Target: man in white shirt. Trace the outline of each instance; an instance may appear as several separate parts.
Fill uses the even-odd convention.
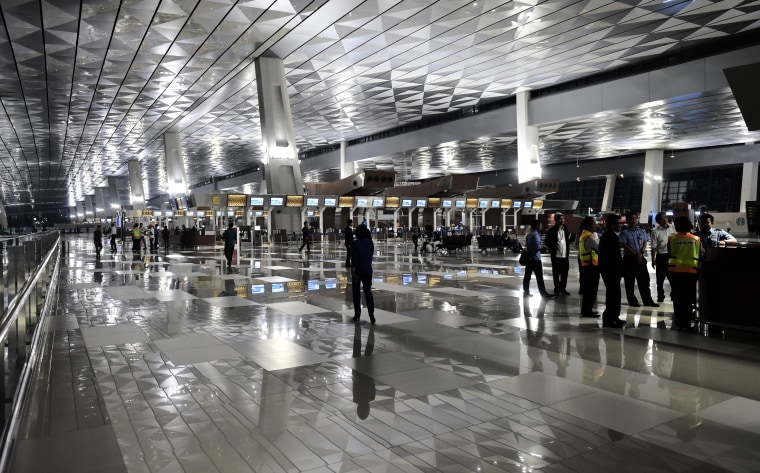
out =
[[[655,215],[655,220],[657,224],[652,230],[650,239],[651,243],[652,265],[656,272],[657,302],[663,302],[665,298],[664,286],[664,282],[667,276],[669,254],[668,253],[668,242],[670,235],[675,233],[673,226],[668,221],[666,214],[664,212],[660,212]]]
[[[555,225],[546,232],[545,239],[545,243],[549,250],[551,258],[555,295],[570,295],[566,288],[569,269],[569,232],[566,225],[564,225],[564,218],[563,214],[558,212],[554,214]]]

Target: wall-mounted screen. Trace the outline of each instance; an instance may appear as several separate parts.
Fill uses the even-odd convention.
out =
[[[445,208],[451,208],[452,206],[452,200],[448,199],[443,199],[442,202],[442,207]]]
[[[427,201],[424,199],[417,199],[416,202],[416,207],[424,207],[427,205]]]
[[[465,208],[466,204],[466,201],[464,200],[456,200],[455,203],[456,208]]]
[[[384,205],[384,199],[380,198],[373,198],[372,202],[372,206],[375,207],[383,207]]]
[[[528,201],[526,201],[525,203],[524,201],[523,207],[526,208],[531,208],[532,206],[532,202]]]
[[[522,205],[523,204],[519,201],[513,201],[513,207],[516,208],[520,208]]]
[[[366,198],[357,198],[356,201],[356,207],[367,207],[368,205],[368,199]]]
[[[255,211],[254,214],[255,217],[262,217],[263,215],[263,211],[259,210],[260,211]]]
[[[283,204],[283,198],[281,197],[271,197],[269,201],[271,207],[272,206],[282,206]]]
[[[478,208],[488,208],[488,206],[489,202],[485,200],[481,200],[479,201],[478,202]]]
[[[250,200],[250,205],[253,206],[263,206],[264,204],[264,198],[262,197],[251,197]]]
[[[311,207],[318,206],[319,204],[319,199],[314,197],[310,197],[306,198],[306,205]]]
[[[314,215],[314,211],[309,210],[308,212],[307,210],[307,217],[313,217]]]
[[[491,203],[491,207],[494,208],[499,208],[501,204],[501,200],[492,200]]]
[[[404,207],[411,207],[412,205],[412,200],[410,199],[402,199],[401,206]]]
[[[336,205],[336,199],[334,198],[325,198],[324,201],[324,206],[329,207],[335,207]]]
[[[265,286],[263,285],[252,285],[251,288],[251,293],[254,294],[263,294],[265,291]]]

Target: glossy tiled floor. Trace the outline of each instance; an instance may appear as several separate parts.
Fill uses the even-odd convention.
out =
[[[494,472],[498,471],[589,472],[747,472],[760,470],[760,355],[754,345],[668,330],[673,305],[666,303],[658,309],[623,307],[628,325],[624,330],[600,329],[598,320],[579,318],[578,284],[573,278],[569,296],[550,301],[522,297],[520,269],[513,255],[413,256],[396,247],[379,244],[375,276],[376,326],[352,323],[351,297],[340,248],[317,248],[306,258],[287,247],[247,251],[240,265],[227,269],[220,251],[172,251],[158,255],[107,254],[96,262],[90,241],[73,239],[63,259],[57,313],[46,322],[46,366],[39,375],[18,446],[13,471],[142,472]],[[546,268],[547,287],[552,288],[550,268]]]

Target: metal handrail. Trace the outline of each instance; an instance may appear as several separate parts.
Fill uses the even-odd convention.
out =
[[[28,358],[22,370],[16,390],[10,416],[2,433],[2,449],[0,453],[0,472],[6,471],[15,441],[9,441],[14,439],[17,433],[21,416],[21,410],[24,404],[25,397],[30,378],[31,368],[35,365],[38,354],[37,348],[41,331],[38,326],[34,333]],[[60,248],[60,235],[43,260],[37,267],[34,276],[27,280],[23,287],[11,301],[0,322],[0,340],[5,340],[15,322],[21,314],[26,302],[30,297],[41,277],[53,257]],[[42,313],[44,314],[55,297],[45,297]],[[52,273],[53,278],[57,275],[60,260],[56,258],[55,267]]]

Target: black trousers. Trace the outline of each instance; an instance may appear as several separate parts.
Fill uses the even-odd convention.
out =
[[[359,317],[361,313],[361,287],[364,290],[365,300],[370,319],[374,319],[374,299],[371,291],[372,279],[372,272],[370,271],[369,273],[353,274],[352,279],[352,287],[353,297],[354,313],[355,317]]]
[[[655,255],[656,271],[656,280],[657,294],[658,300],[665,300],[664,283],[665,279],[668,278],[668,262],[669,256],[667,253],[663,254],[659,253]]]
[[[117,251],[116,236],[114,235],[112,235],[110,239],[110,246],[112,251],[115,252]]]
[[[609,322],[618,320],[621,309],[621,302],[622,296],[620,284],[620,277],[604,273],[602,273],[601,276],[605,285],[605,309],[602,315],[603,321]]]
[[[542,262],[539,260],[531,259],[525,267],[525,274],[523,280],[523,288],[524,292],[529,292],[530,281],[532,273],[535,273],[540,294],[547,294],[545,286],[543,277]]]
[[[647,267],[647,261],[644,257],[639,263],[634,255],[625,255],[623,259],[623,274],[625,285],[627,301],[629,305],[638,305],[638,300],[635,294],[635,285],[638,284],[639,292],[642,298],[643,304],[649,304],[653,302],[650,287],[650,279]]]
[[[682,273],[670,273],[669,278],[671,285],[672,295],[674,310],[674,326],[681,328],[689,328],[691,324],[691,319],[694,307],[696,303],[697,282],[698,278],[696,274]]]
[[[231,264],[234,251],[234,246],[229,246],[225,245],[224,250],[224,255],[227,260],[229,264]]]
[[[580,268],[580,280],[582,295],[581,314],[586,315],[591,314],[594,305],[596,301],[597,297],[600,275],[598,267],[592,266],[588,266]]]
[[[553,280],[555,293],[559,291],[566,291],[566,289],[569,271],[569,258],[563,258],[551,257],[552,271]]]
[[[306,247],[307,251],[310,251],[311,239],[310,237],[304,237],[303,240],[302,246],[299,248],[299,252],[303,250],[304,247]]]
[[[351,247],[350,245],[346,245],[346,252],[347,250],[346,260],[345,265],[346,263],[346,267],[351,267]]]

